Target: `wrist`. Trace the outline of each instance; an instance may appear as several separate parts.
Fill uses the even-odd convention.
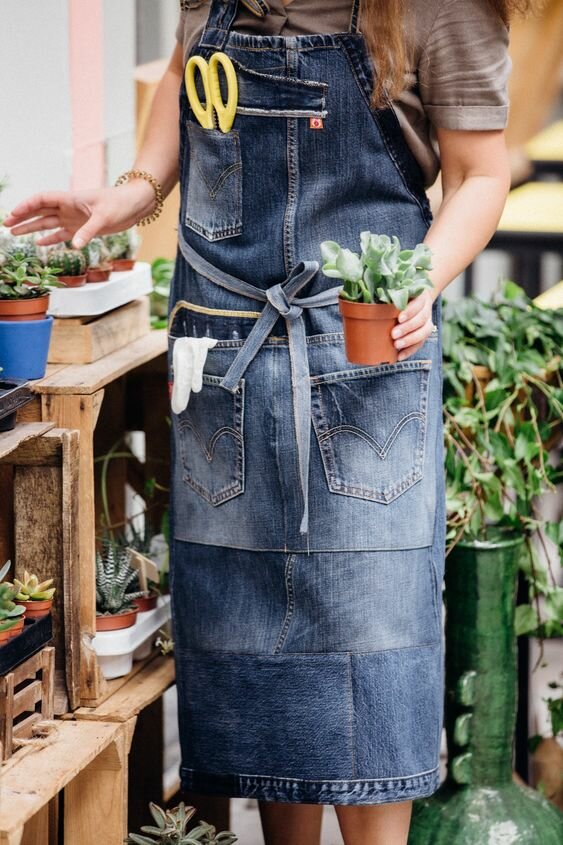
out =
[[[157,219],[161,214],[164,202],[164,198],[161,185],[153,175],[147,171],[143,170],[129,170],[120,175],[115,183],[115,187],[120,188],[123,186],[136,186],[135,194],[131,194],[137,199],[142,213],[137,214],[137,225],[143,226]]]
[[[119,191],[121,196],[126,197],[131,209],[132,214],[140,218],[150,213],[154,210],[156,203],[155,193],[150,184],[140,179],[136,179],[124,183],[114,188],[114,190]]]

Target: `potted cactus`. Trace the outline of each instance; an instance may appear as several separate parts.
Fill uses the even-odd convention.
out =
[[[150,836],[129,833],[127,841],[128,845],[198,845],[233,845],[239,838],[230,831],[217,832],[214,826],[202,821],[188,832],[188,824],[195,814],[196,809],[181,802],[176,808],[166,811],[151,801],[149,806],[155,825],[141,826],[142,831]]]
[[[125,231],[105,236],[103,240],[108,251],[109,257],[114,271],[125,271],[133,269],[135,262],[135,257],[140,241],[140,239],[135,229],[132,228]]]
[[[6,582],[0,583],[0,647],[4,645],[11,639],[20,632],[23,627],[25,610],[21,605],[17,605],[14,601],[16,591],[14,587]],[[10,567],[9,561],[1,571],[5,571]]]
[[[391,331],[396,324],[399,313],[405,309],[410,300],[433,286],[427,273],[431,268],[431,250],[424,244],[419,244],[413,249],[402,249],[398,238],[364,231],[360,234],[361,246],[361,255],[344,248],[334,241],[323,241],[320,246],[323,262],[322,271],[327,277],[343,279],[343,286],[339,296],[339,309],[343,318],[346,352],[349,362],[368,365],[398,361],[398,354],[391,336]]]
[[[56,590],[53,586],[53,578],[40,582],[37,576],[24,569],[23,580],[14,577],[12,586],[16,591],[14,600],[19,605],[23,606],[29,619],[38,619],[48,615],[51,611],[53,601],[53,597]]]
[[[47,263],[49,267],[59,269],[60,273],[58,278],[61,283],[67,287],[76,287],[84,285],[86,282],[87,261],[85,256],[81,250],[64,248],[52,250],[48,256]]]
[[[112,542],[105,542],[102,553],[96,553],[96,631],[116,630],[129,627],[135,624],[138,609],[133,600],[144,594],[139,591],[131,591],[131,586],[137,577],[137,571],[130,565],[127,552]]]
[[[109,280],[112,268],[111,262],[109,259],[109,253],[104,241],[101,237],[94,238],[85,246],[81,250],[86,259],[87,265],[87,283],[97,283]]]

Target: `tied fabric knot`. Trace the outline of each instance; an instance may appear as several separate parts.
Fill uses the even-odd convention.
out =
[[[281,316],[292,322],[302,316],[303,309],[294,303],[289,301],[286,292],[281,284],[277,284],[266,290],[266,296],[268,301],[278,312]]]

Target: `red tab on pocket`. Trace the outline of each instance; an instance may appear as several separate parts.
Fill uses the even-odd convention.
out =
[[[315,117],[311,117],[310,120],[310,128],[313,129],[322,129],[324,128],[323,119],[321,118]]]

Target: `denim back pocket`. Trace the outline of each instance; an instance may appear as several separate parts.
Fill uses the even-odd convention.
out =
[[[189,138],[189,169],[187,185],[185,224],[208,240],[213,241],[242,234],[242,162],[239,133],[236,129],[225,133],[218,129],[205,129],[189,119],[186,124]]]
[[[221,377],[203,373],[203,389],[196,393],[191,392],[187,408],[177,417],[179,447],[181,456],[184,482],[214,507],[242,493],[244,489],[245,461],[244,438],[244,408],[245,380],[242,379],[237,391],[233,393],[220,386]]]
[[[431,360],[407,361],[321,375],[312,377],[312,418],[329,488],[332,492],[387,504],[393,501],[422,478],[426,432],[428,388]]]

